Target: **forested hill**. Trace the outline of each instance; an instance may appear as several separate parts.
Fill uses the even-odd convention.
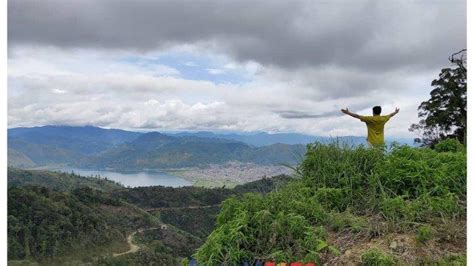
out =
[[[248,192],[266,193],[287,183],[291,179],[285,176],[263,179],[230,189],[210,189],[195,187],[172,188],[168,187],[146,187],[127,189],[109,180],[56,172],[23,170],[8,168],[8,253],[9,265],[24,265],[30,263],[39,263],[43,265],[71,265],[89,263],[93,265],[147,265],[151,263],[159,265],[178,265],[182,258],[191,256],[214,228],[216,215],[219,211],[221,202],[231,196],[239,196]],[[127,237],[140,230],[146,230],[132,239],[141,249],[135,253],[114,257],[113,254],[128,251]],[[164,224],[166,229],[160,229]]]
[[[9,167],[8,170],[8,187],[31,186],[41,186],[60,191],[68,191],[76,188],[87,187],[93,188],[102,191],[111,191],[123,188],[123,186],[111,180],[109,180],[105,177],[90,177],[80,176],[72,173],[56,172],[37,170],[25,170]]]
[[[203,166],[211,164],[222,164],[232,161],[261,164],[296,164],[305,152],[305,145],[297,145],[277,144],[261,147],[254,147],[241,142],[229,140],[194,137],[174,137],[158,133],[148,133],[141,136],[132,142],[124,144],[118,147],[110,149],[98,155],[90,160],[84,162],[83,166],[91,168],[138,169],[169,168],[174,168],[198,166]]]

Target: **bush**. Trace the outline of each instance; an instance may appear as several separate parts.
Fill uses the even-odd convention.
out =
[[[454,138],[448,138],[450,139],[446,139],[438,143],[434,146],[434,150],[435,150],[438,152],[462,152],[466,151],[466,147],[456,139]]]
[[[418,228],[418,229],[416,237],[416,240],[421,243],[424,243],[432,239],[434,234],[433,235],[433,230],[431,226],[427,225],[423,225]]]
[[[407,197],[413,199],[425,194],[439,196],[451,192],[457,195],[466,195],[466,179],[467,159],[465,153],[438,153],[430,149],[424,148],[412,148],[407,146],[403,146],[393,150],[386,158],[378,163],[374,170],[374,174],[377,180],[380,185],[379,189],[380,193],[385,193],[394,196],[398,195]]]
[[[367,201],[367,197],[372,194],[367,192],[370,181],[370,177],[375,166],[379,161],[383,159],[383,151],[376,149],[367,149],[362,146],[352,147],[338,143],[334,143],[326,145],[316,143],[307,145],[307,151],[304,159],[298,168],[302,174],[305,186],[316,190],[322,188],[342,189],[341,191],[347,192],[346,197],[347,204],[352,205],[362,204]]]
[[[330,210],[334,209],[339,211],[343,211],[347,208],[348,202],[347,194],[344,189],[334,188],[319,188],[316,192],[316,198],[320,204],[326,208],[326,209]]]
[[[439,152],[426,148],[414,148],[406,146],[395,146],[389,151],[360,147],[351,147],[334,143],[327,145],[316,143],[307,146],[307,151],[304,159],[297,169],[301,178],[289,182],[286,186],[265,195],[247,194],[243,199],[233,198],[226,200],[217,219],[217,226],[195,255],[204,264],[239,263],[246,259],[257,258],[279,260],[316,260],[321,252],[336,251],[326,243],[326,235],[314,232],[323,225],[338,231],[347,229],[353,232],[359,232],[369,228],[365,215],[381,214],[391,225],[404,226],[412,226],[420,222],[430,222],[439,217],[452,218],[465,213],[465,206],[459,203],[466,200],[466,152]],[[363,256],[364,265],[386,265],[395,263],[392,257],[372,249]],[[426,229],[420,228],[420,240],[430,237]]]
[[[295,182],[277,192],[270,193],[265,197],[253,194],[246,194],[243,199],[231,198],[225,201],[222,206],[222,210],[217,219],[217,227],[211,234],[204,245],[199,248],[195,255],[200,263],[212,265],[223,263],[234,264],[247,260],[258,258],[277,260],[300,260],[304,258],[315,258],[321,252],[327,251],[336,252],[334,248],[326,243],[326,233],[324,229],[316,224],[328,220],[329,216],[308,190],[301,189],[301,182]]]
[[[383,252],[377,249],[370,249],[361,256],[362,264],[363,265],[372,266],[376,265],[377,266],[396,265],[396,262],[394,258],[390,255],[386,254]]]
[[[409,203],[402,196],[398,196],[394,198],[386,198],[382,200],[380,207],[381,211],[385,218],[393,222],[396,222],[412,220],[414,216],[414,213],[410,207]]]
[[[412,220],[419,222],[425,222],[429,221],[432,217],[450,218],[454,218],[457,216],[465,214],[466,209],[465,206],[460,205],[459,202],[458,197],[451,193],[441,196],[433,196],[425,195],[421,197],[410,203],[409,207],[411,211],[415,216]]]
[[[368,229],[368,222],[362,217],[355,216],[349,212],[345,211],[347,212],[337,213],[333,213],[331,216],[330,220],[329,225],[333,230],[337,231],[341,231],[345,229],[347,229],[352,232],[356,233]]]

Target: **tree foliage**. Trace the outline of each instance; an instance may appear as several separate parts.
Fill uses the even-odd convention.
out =
[[[421,137],[414,140],[426,146],[432,146],[443,139],[450,138],[457,138],[461,143],[465,143],[467,110],[467,70],[465,65],[466,59],[466,48],[457,53],[453,54],[450,58],[451,63],[456,66],[453,68],[444,68],[439,75],[438,79],[433,80],[431,84],[434,89],[430,92],[431,97],[429,100],[422,102],[418,108],[419,112],[417,116],[421,119],[418,124],[412,124],[409,130],[420,133]]]

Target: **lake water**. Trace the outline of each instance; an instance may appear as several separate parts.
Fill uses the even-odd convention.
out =
[[[155,171],[149,172],[124,172],[126,173],[118,172],[107,171],[93,170],[89,170],[73,168],[66,168],[62,169],[56,169],[56,171],[60,171],[70,173],[73,171],[76,174],[84,176],[94,176],[98,175],[103,178],[106,177],[110,180],[118,182],[125,186],[133,187],[146,186],[165,186],[174,187],[191,186],[192,182],[177,176],[164,172]]]

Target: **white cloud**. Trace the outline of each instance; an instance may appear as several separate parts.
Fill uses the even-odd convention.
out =
[[[52,92],[56,94],[64,94],[68,92],[66,90],[58,89],[53,89]]]
[[[419,102],[428,96],[429,82],[435,73],[428,73],[424,76],[415,76],[400,72],[396,79],[386,75],[377,78],[365,77],[355,70],[315,69],[292,73],[274,68],[262,68],[251,82],[239,85],[225,84],[215,84],[209,81],[187,80],[178,76],[158,75],[153,72],[141,70],[141,66],[127,66],[114,61],[115,55],[88,69],[84,66],[110,55],[79,56],[73,53],[67,63],[61,56],[65,51],[36,49],[38,56],[31,49],[26,53],[19,53],[8,61],[13,72],[9,73],[9,127],[53,124],[92,125],[115,128],[161,130],[227,130],[244,131],[299,132],[320,135],[364,135],[366,128],[360,121],[339,115],[339,109],[347,106],[355,111],[370,113],[370,106],[380,104],[388,111],[398,105],[402,111],[387,126],[387,135],[411,136],[407,129],[412,122],[416,122],[416,108]],[[377,93],[377,88],[369,88],[370,95],[351,92],[343,93],[347,84],[355,83],[360,78],[383,80],[387,89],[394,88],[389,96],[383,93]],[[307,113],[319,118],[288,119],[279,114],[290,111]],[[105,62],[122,66],[121,71],[96,72],[96,69]],[[339,78],[342,86],[339,91],[324,91],[324,86],[336,87],[330,82],[338,78],[337,73],[345,73]],[[35,62],[23,67],[26,57],[35,58]],[[308,81],[301,77],[307,74],[318,78]],[[241,69],[241,63],[231,62],[235,66]]]
[[[189,61],[183,64],[186,66],[191,67],[197,67],[198,66],[195,62]]]
[[[220,75],[225,73],[226,71],[224,69],[220,69],[210,68],[206,70],[209,72],[207,73],[214,75]]]

